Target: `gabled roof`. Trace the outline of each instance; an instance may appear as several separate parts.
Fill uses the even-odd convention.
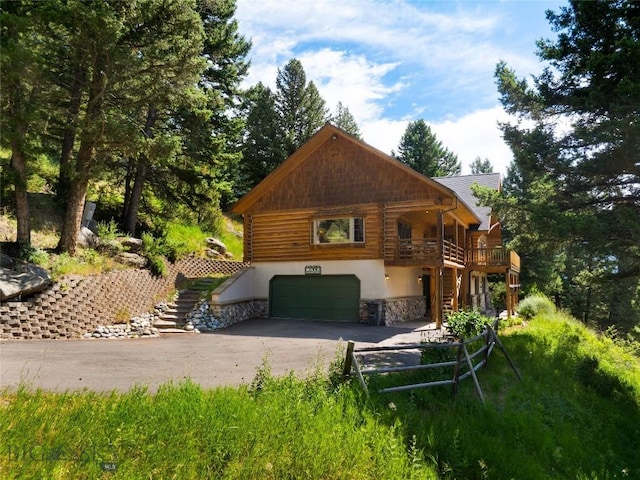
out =
[[[457,198],[456,193],[447,186],[421,174],[394,158],[356,138],[327,122],[318,132],[256,186],[236,203],[232,208],[233,212],[243,214],[259,203],[263,197],[265,197],[284,183],[283,181],[291,175],[310,157],[326,142],[336,140],[345,141],[371,154],[377,158],[383,168],[387,167],[396,172],[401,172],[407,179],[411,178],[413,182],[424,185],[424,188],[440,192],[445,196],[451,198]],[[469,205],[465,205],[469,220],[477,216]],[[480,223],[479,217],[476,223]]]
[[[499,173],[489,173],[487,174],[477,174],[460,176],[442,177],[434,177],[433,179],[452,190],[463,200],[465,204],[471,208],[477,216],[481,219],[481,223],[478,229],[488,231],[491,226],[491,207],[478,206],[478,200],[474,195],[471,188],[472,184],[477,184],[497,190],[501,190],[501,178]]]

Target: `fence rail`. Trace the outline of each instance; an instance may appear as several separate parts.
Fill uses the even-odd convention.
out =
[[[453,367],[452,377],[434,381],[396,386],[382,389],[379,393],[386,393],[449,385],[453,386],[453,395],[457,394],[460,382],[469,377],[473,379],[475,390],[483,403],[484,397],[476,372],[486,365],[493,350],[496,346],[501,350],[518,378],[522,378],[518,368],[506,351],[496,332],[498,320],[492,326],[488,326],[483,333],[472,338],[458,342],[436,343],[426,343],[407,345],[357,348],[352,340],[348,342],[343,374],[349,377],[353,370],[365,392],[369,394],[367,384],[364,378],[365,375],[374,375],[449,367]],[[456,360],[433,363],[375,368],[361,368],[357,358],[377,353],[386,352],[401,352],[409,350],[432,350],[435,349],[456,349]],[[481,339],[485,340],[481,347],[470,353],[467,346]],[[484,355],[482,359],[474,364],[474,360],[480,355]],[[463,372],[464,368],[468,369]]]

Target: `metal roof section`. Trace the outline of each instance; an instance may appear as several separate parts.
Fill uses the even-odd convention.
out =
[[[491,225],[491,207],[478,206],[478,200],[474,195],[470,187],[476,183],[480,185],[492,188],[499,191],[501,187],[501,177],[499,173],[489,173],[487,174],[478,174],[444,177],[432,177],[435,181],[455,192],[458,197],[481,219],[481,223],[477,229],[488,231]]]

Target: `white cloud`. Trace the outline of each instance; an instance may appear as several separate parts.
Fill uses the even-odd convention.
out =
[[[376,57],[376,63],[404,62],[430,69],[432,74],[448,72],[450,82],[454,81],[455,72],[467,72],[486,67],[485,59],[490,58],[490,68],[501,56],[502,48],[487,41],[488,34],[501,23],[501,15],[485,11],[480,14],[477,9],[462,10],[458,9],[445,13],[419,7],[409,2],[391,2],[364,0],[354,1],[334,0],[301,0],[296,2],[239,0],[237,12],[240,29],[252,38],[254,47],[252,54],[254,64],[258,69],[261,62],[283,62],[299,53],[300,49],[315,48],[311,43],[332,44],[346,44],[370,49],[371,55]]]
[[[407,127],[409,121],[403,120],[378,119],[370,122],[364,122],[360,125],[362,132],[363,140],[370,145],[387,154],[391,154],[392,150],[397,152],[399,142]]]
[[[470,174],[470,165],[477,156],[483,159],[488,158],[495,171],[504,175],[512,159],[512,152],[502,139],[502,133],[498,127],[498,122],[506,122],[510,118],[501,107],[497,106],[492,108],[475,111],[455,120],[450,120],[431,125],[433,131],[438,139],[442,142],[444,146],[457,155],[462,164],[463,174]]]
[[[349,109],[362,129],[364,140],[387,154],[396,149],[409,121],[425,118],[445,146],[457,154],[463,165],[463,173],[470,173],[469,164],[478,156],[489,159],[496,170],[504,174],[511,159],[511,152],[502,140],[496,121],[507,118],[499,103],[493,76],[496,63],[502,59],[522,77],[541,70],[534,53],[536,39],[548,35],[549,29],[544,18],[545,8],[554,8],[565,0],[526,2],[432,2],[369,0],[299,0],[292,2],[277,0],[238,0],[236,16],[241,33],[252,39],[251,66],[245,85],[252,85],[260,81],[274,88],[278,69],[294,57],[300,59],[309,80],[313,80],[332,111],[340,100]]]
[[[318,88],[328,107],[333,111],[338,102],[342,102],[346,106],[359,123],[377,120],[382,113],[382,108],[379,102],[392,93],[402,88],[402,82],[397,82],[388,86],[384,82],[384,76],[394,69],[397,65],[390,63],[384,63],[376,64],[369,61],[362,55],[351,55],[345,52],[326,49],[307,52],[299,57],[307,75],[308,79],[312,79]]]
[[[500,173],[504,176],[512,159],[512,152],[502,139],[502,134],[498,127],[498,122],[506,122],[510,117],[499,107],[476,111],[455,120],[449,120],[439,123],[429,123],[433,132],[445,147],[457,155],[462,165],[462,174],[471,174],[470,165],[476,157],[488,158],[493,166],[495,172]],[[395,121],[386,118],[362,124],[363,137],[366,142],[387,154],[398,150],[398,146],[409,122],[405,120]]]

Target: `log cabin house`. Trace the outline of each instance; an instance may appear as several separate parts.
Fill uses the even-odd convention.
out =
[[[232,207],[232,211],[244,217],[244,260],[251,265],[216,292],[212,300],[221,305],[242,301],[262,302],[268,317],[333,320],[390,324],[426,318],[441,326],[446,312],[463,308],[490,309],[487,278],[488,273],[501,273],[507,283],[507,310],[511,314],[517,302],[518,277],[520,262],[517,254],[503,247],[499,224],[487,208],[476,206],[470,187],[474,182],[500,189],[500,174],[439,178],[428,178],[389,156],[327,123],[313,137]]]

